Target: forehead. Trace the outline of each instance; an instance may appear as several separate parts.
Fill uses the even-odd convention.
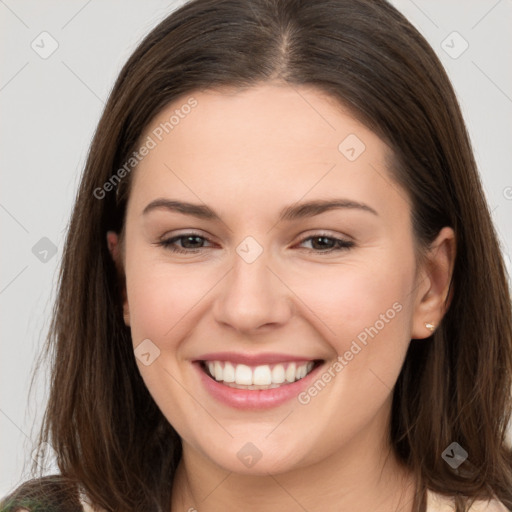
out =
[[[188,199],[209,198],[214,202],[242,196],[253,205],[269,204],[272,199],[298,200],[306,194],[318,196],[345,193],[382,203],[382,192],[390,183],[385,160],[391,151],[377,136],[357,120],[339,103],[319,90],[309,87],[267,84],[240,91],[226,89],[200,91],[182,97],[170,104],[154,118],[141,137],[141,141],[151,138],[155,146],[138,165],[135,173],[133,187],[146,202],[164,193],[185,195]]]
[[[352,117],[340,103],[319,90],[310,87],[267,84],[240,91],[231,89],[207,90],[184,96],[170,104],[153,120],[145,133],[151,133],[160,128],[161,136],[180,149],[180,153],[193,157],[215,153],[229,145],[230,152],[224,156],[238,157],[249,151],[262,150],[259,157],[265,159],[272,149],[272,157],[280,153],[291,159],[309,156],[317,149],[324,154],[326,149],[335,152],[344,135],[357,132],[361,138],[377,142],[378,138]],[[186,108],[188,99],[194,97],[196,107]],[[172,117],[179,122],[169,130],[168,122]],[[188,112],[177,119],[173,114],[182,110]],[[166,122],[169,133],[165,133]]]

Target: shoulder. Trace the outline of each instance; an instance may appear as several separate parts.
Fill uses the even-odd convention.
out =
[[[0,498],[0,512],[28,512],[44,510],[51,510],[57,512],[84,512],[79,495],[77,484],[60,475],[50,475],[25,481],[18,486],[6,496]]]
[[[455,508],[453,499],[444,495],[436,493],[428,489],[427,494],[427,512],[454,512]],[[476,500],[469,509],[469,512],[511,512],[500,501],[496,499],[490,500]]]

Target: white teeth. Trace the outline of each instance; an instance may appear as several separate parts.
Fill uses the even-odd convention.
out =
[[[235,382],[238,384],[251,385],[253,384],[252,379],[252,371],[250,367],[242,364],[238,364],[235,369]]]
[[[285,372],[284,367],[282,364],[278,364],[272,369],[271,378],[272,382],[278,384],[282,384],[285,380]]]
[[[253,372],[252,383],[256,385],[270,385],[272,382],[271,371],[268,365],[264,365],[262,366],[257,366]]]
[[[235,365],[230,362],[216,361],[207,361],[207,368],[210,374],[215,380],[220,381],[232,387],[239,387],[243,389],[262,389],[278,387],[282,384],[292,383],[305,377],[312,369],[314,365],[313,361],[301,364],[293,362],[271,365],[261,365],[254,367],[242,364]]]
[[[219,361],[215,361],[214,366],[214,375],[216,380],[223,380],[223,369],[221,364]]]
[[[296,367],[295,363],[290,363],[287,368],[286,371],[285,375],[286,381],[291,383],[295,381],[296,377]]]
[[[223,379],[222,379],[224,382],[231,383],[235,382],[235,369],[233,365],[229,362],[225,362],[223,372]]]

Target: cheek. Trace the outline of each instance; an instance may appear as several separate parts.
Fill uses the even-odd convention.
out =
[[[171,265],[167,262],[158,262],[142,253],[137,254],[134,250],[131,260],[126,261],[127,291],[130,313],[131,334],[134,350],[144,340],[148,339],[158,347],[159,352],[157,358],[147,366],[137,361],[138,368],[150,394],[171,423],[185,438],[191,423],[205,421],[201,416],[201,410],[190,406],[190,397],[183,389],[183,383],[186,376],[180,363],[181,344],[191,329],[190,318],[193,318],[194,307],[213,285],[209,284],[208,277],[204,271],[192,270],[193,265]],[[176,411],[187,411],[187,414],[176,414]]]
[[[136,260],[127,272],[127,292],[130,311],[130,320],[134,344],[140,339],[148,338],[157,340],[177,338],[168,334],[179,329],[179,324],[186,320],[186,316],[193,310],[194,306],[211,287],[209,284],[208,273],[198,269],[192,270],[192,265],[187,269],[185,265],[178,266],[154,263],[145,264],[144,259]]]
[[[325,269],[312,280],[305,281],[302,275],[291,287],[314,314],[309,316],[325,339],[340,358],[339,374],[343,373],[343,377],[335,380],[344,386],[349,379],[351,389],[358,397],[366,396],[380,380],[384,385],[383,392],[387,393],[396,381],[410,341],[411,289],[413,283],[414,267],[412,258],[403,258],[397,261],[395,254],[385,254],[374,264],[358,264],[334,265]]]
[[[323,323],[326,328],[321,330],[328,338],[332,338],[334,346],[339,345],[340,349],[344,348],[343,340],[352,339],[365,329],[377,323],[377,327],[382,331],[382,321],[387,326],[390,322],[405,316],[397,311],[404,308],[412,282],[412,266],[406,260],[398,264],[391,261],[387,264],[381,260],[379,264],[350,263],[326,266],[313,274],[297,274],[290,282],[295,294],[311,311],[317,317],[316,324]]]
[[[170,255],[164,248],[154,246],[135,232],[134,221],[128,224],[126,236],[126,259],[125,264],[127,296],[129,306],[131,333],[134,346],[147,338],[154,341],[163,349],[173,347],[173,340],[178,340],[177,335],[195,306],[214,284],[214,272],[208,271],[207,267],[192,263],[171,263]]]
[[[300,403],[315,408],[325,425],[334,425],[329,431],[335,445],[341,424],[347,438],[371,420],[389,398],[400,372],[410,342],[410,323],[411,307],[409,295],[413,277],[413,265],[403,259],[401,266],[391,257],[381,260],[379,265],[354,265],[334,268],[328,273],[322,272],[310,287],[303,286],[298,293],[319,318],[313,320],[325,339],[334,350],[333,362],[300,397]]]

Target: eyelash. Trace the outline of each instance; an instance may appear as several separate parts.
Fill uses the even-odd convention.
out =
[[[182,253],[184,254],[197,253],[206,248],[189,249],[185,249],[172,245],[177,241],[186,238],[193,237],[202,239],[211,242],[207,238],[195,233],[188,233],[160,241],[156,245],[161,246],[174,253]],[[318,254],[323,254],[340,251],[348,250],[355,246],[355,243],[351,241],[340,239],[323,234],[316,234],[318,235],[309,236],[301,240],[298,244],[301,244],[308,240],[318,238],[327,239],[333,241],[337,244],[337,247],[333,247],[323,251],[311,249],[307,249]]]

